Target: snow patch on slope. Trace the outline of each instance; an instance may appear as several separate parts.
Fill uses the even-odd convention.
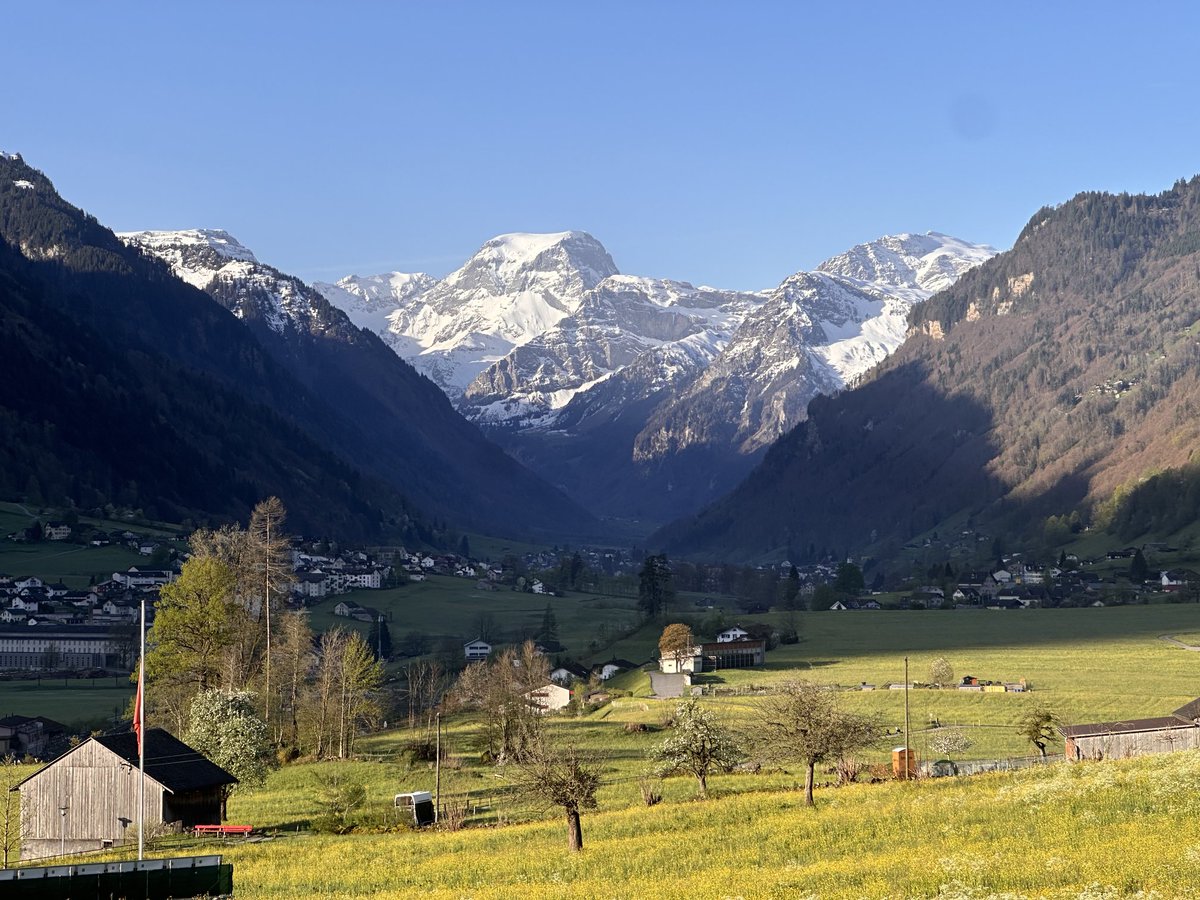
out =
[[[118,233],[118,237],[128,245],[138,247],[166,261],[178,277],[203,290],[227,263],[258,263],[253,253],[223,229],[188,229],[175,231],[146,231]]]

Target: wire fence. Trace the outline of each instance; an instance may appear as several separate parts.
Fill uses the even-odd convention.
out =
[[[993,772],[1013,771],[1063,762],[1064,754],[1048,754],[1044,757],[1040,755],[979,760],[948,760],[926,761],[919,764],[919,774],[925,777],[937,777],[953,775],[965,776]]]

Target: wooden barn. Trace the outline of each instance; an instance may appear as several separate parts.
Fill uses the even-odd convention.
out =
[[[1172,715],[1123,721],[1064,726],[1060,729],[1065,741],[1064,754],[1067,760],[1092,760],[1121,758],[1189,749],[1200,749],[1200,698],[1176,710]]]
[[[21,859],[31,859],[116,846],[136,839],[139,763],[136,736],[132,732],[89,738],[14,787],[21,793]],[[167,825],[185,829],[200,824],[220,824],[224,790],[238,779],[163,729],[148,729],[145,735],[145,820],[147,831]]]

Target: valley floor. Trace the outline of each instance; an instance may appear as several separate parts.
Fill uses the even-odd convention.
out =
[[[513,898],[640,898],[661,896],[699,898],[1052,898],[1191,897],[1200,881],[1200,752],[1125,761],[1058,765],[1019,773],[907,784],[862,785],[820,791],[816,810],[804,809],[800,792],[773,790],[584,815],[585,851],[575,856],[566,851],[564,826],[556,819],[505,828],[340,837],[284,835],[274,841],[221,848],[234,864],[238,898],[350,897]]]

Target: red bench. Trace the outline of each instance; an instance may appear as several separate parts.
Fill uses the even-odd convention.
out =
[[[250,835],[253,831],[253,827],[248,825],[233,825],[229,824],[209,825],[194,825],[194,833],[198,836],[205,836],[207,835],[225,837],[232,836],[240,836],[245,837]]]

